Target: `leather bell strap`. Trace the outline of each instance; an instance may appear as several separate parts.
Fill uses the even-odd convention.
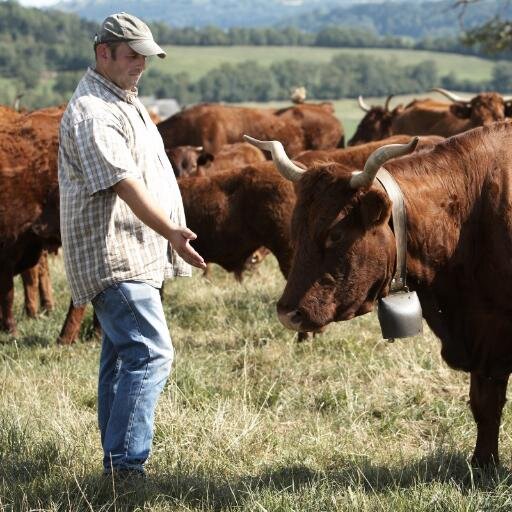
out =
[[[396,246],[396,269],[394,277],[391,283],[391,291],[394,292],[402,290],[406,288],[406,276],[407,268],[406,264],[407,248],[407,243],[406,212],[404,198],[398,183],[384,167],[380,167],[377,173],[376,178],[381,184],[388,195],[392,203],[392,217]]]

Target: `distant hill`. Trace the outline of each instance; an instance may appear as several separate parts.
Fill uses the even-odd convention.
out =
[[[100,21],[113,12],[126,11],[150,21],[161,21],[171,26],[178,27],[203,27],[209,25],[213,25],[223,28],[236,27],[256,27],[273,25],[287,17],[299,15],[325,5],[331,6],[338,5],[350,5],[354,0],[259,0],[255,2],[251,0],[175,0],[171,2],[167,0],[66,0],[57,4],[52,8],[73,12],[84,18]]]
[[[323,24],[328,21],[330,12],[342,14],[343,9],[365,5],[365,0],[257,0],[192,0],[129,0],[65,0],[57,4],[54,8],[76,13],[83,18],[100,21],[113,12],[126,11],[148,20],[161,21],[173,27],[201,27],[213,25],[223,28],[236,27],[252,27],[273,26],[277,24],[287,25],[291,22],[303,25],[309,31],[308,21],[311,16],[320,20],[324,18]],[[409,5],[419,4],[425,0],[408,0]]]
[[[86,19],[100,21],[113,12],[127,11],[149,21],[160,21],[172,27],[204,27],[210,25],[224,29],[233,27],[293,26],[307,31],[316,32],[330,25],[357,27],[364,27],[379,35],[403,36],[418,39],[429,37],[455,36],[461,29],[459,17],[460,10],[453,9],[455,0],[350,0],[257,0],[172,0],[77,0],[63,0],[52,8],[75,13]],[[463,24],[468,28],[477,25],[497,14],[508,18],[512,17],[512,2],[501,0],[481,0],[475,4],[468,4]]]
[[[461,28],[460,11],[453,8],[455,0],[425,1],[409,1],[396,1],[363,3],[347,6],[340,5],[323,7],[319,9],[314,9],[307,13],[299,14],[284,21],[280,25],[292,25],[301,29],[315,32],[331,25],[354,27],[365,27],[379,35],[402,36],[418,39],[429,37],[440,37],[453,36],[460,32]],[[480,24],[496,15],[506,18],[512,18],[512,2],[506,2],[502,0],[482,0],[474,4],[468,5],[463,19],[465,28],[470,28]]]

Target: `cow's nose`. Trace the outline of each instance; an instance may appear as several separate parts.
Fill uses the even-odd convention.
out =
[[[299,310],[285,311],[281,309],[278,309],[278,317],[282,324],[289,329],[299,331],[302,323],[303,318],[301,313]]]

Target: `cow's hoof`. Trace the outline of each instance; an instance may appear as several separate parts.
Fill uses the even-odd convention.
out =
[[[18,335],[18,331],[15,323],[4,323],[1,328],[2,331],[7,333],[12,336],[16,336]]]
[[[54,309],[54,304],[52,303],[43,303],[41,307],[42,311],[43,314],[47,314],[51,313]]]
[[[26,312],[27,317],[33,319],[37,318],[37,313],[38,313],[36,309],[26,309],[25,314]]]
[[[56,341],[57,344],[60,345],[70,345],[74,344],[75,340],[75,338],[74,337],[66,336],[59,336]]]

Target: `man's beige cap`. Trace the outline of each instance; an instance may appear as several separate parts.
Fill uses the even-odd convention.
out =
[[[166,54],[161,47],[157,45],[148,26],[140,19],[124,12],[120,12],[109,16],[102,23],[99,34],[95,38],[95,43],[99,44],[107,42],[125,42],[136,52],[142,55],[147,56],[157,55],[161,58],[165,58]]]

